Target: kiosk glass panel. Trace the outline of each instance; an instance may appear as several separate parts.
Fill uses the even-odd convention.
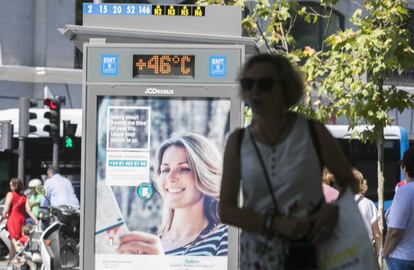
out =
[[[218,220],[218,195],[221,178],[222,155],[226,138],[230,128],[231,98],[180,97],[97,96],[97,150],[95,248],[95,269],[122,269],[119,258],[135,262],[142,269],[185,269],[191,267],[195,269],[227,269],[227,252],[228,228]],[[167,146],[157,156],[159,148],[174,136],[179,139]]]

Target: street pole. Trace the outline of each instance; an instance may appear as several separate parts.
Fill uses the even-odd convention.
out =
[[[28,137],[29,133],[36,131],[36,127],[29,124],[29,120],[37,118],[36,114],[29,111],[31,107],[37,106],[37,102],[27,97],[19,97],[19,129],[18,160],[18,178],[26,185],[25,176],[25,139]]]
[[[58,164],[59,148],[59,138],[53,138],[53,154],[52,165],[57,168],[58,168]]]
[[[25,158],[25,138],[20,136],[19,135],[18,152],[18,178],[25,183],[25,170],[24,166],[25,166],[24,162]]]

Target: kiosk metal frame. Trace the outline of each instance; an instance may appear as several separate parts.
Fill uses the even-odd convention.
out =
[[[86,270],[95,270],[95,234],[97,166],[98,125],[97,121],[98,109],[98,99],[103,96],[120,97],[134,97],[139,98],[158,97],[162,94],[164,98],[225,98],[231,101],[229,132],[242,125],[243,109],[237,82],[237,72],[244,60],[245,50],[243,45],[160,44],[123,44],[85,43],[83,50],[84,54],[83,91],[82,167],[81,176],[82,185],[81,198],[81,252],[80,268]],[[225,77],[218,77],[200,76],[196,74],[194,79],[176,78],[163,79],[157,78],[133,78],[130,70],[124,68],[128,66],[133,67],[129,62],[123,66],[125,58],[130,57],[134,52],[143,53],[159,53],[163,54],[171,52],[173,54],[184,53],[198,55],[231,55],[227,59],[228,69]],[[228,269],[238,269],[239,237],[237,228],[229,227]],[[101,68],[101,53],[115,53],[120,55],[119,68],[117,76],[108,76],[99,72]],[[145,91],[149,88],[173,89],[173,94],[151,92]],[[198,62],[196,66],[196,72],[208,72],[205,63]]]

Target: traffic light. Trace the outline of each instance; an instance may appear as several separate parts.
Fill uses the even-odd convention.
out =
[[[13,149],[13,140],[12,142],[13,136],[13,125],[11,124],[11,120],[3,120],[5,121],[0,121],[0,151],[10,150]]]
[[[32,99],[30,99],[27,97],[20,97],[19,100],[19,136],[22,137],[27,137],[29,133],[37,131],[36,127],[29,124],[30,119],[36,119],[37,117],[35,113],[32,113],[28,110],[32,107],[38,106],[37,105],[37,101]]]
[[[49,124],[45,126],[43,130],[49,133],[51,138],[59,139],[60,135],[60,118],[61,102],[59,98],[58,97],[54,97],[52,98],[48,98],[44,99],[44,105],[48,107],[49,109],[50,110],[44,113],[44,118],[49,119]]]
[[[64,129],[63,128],[64,144],[64,148],[69,149],[75,148],[74,147],[74,139],[77,127],[77,124],[71,124],[70,121],[63,121],[63,125]]]

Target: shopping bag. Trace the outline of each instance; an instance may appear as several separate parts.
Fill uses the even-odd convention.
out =
[[[341,196],[337,202],[339,209],[339,214],[338,221],[330,238],[317,246],[317,252],[319,267],[322,270],[377,270],[378,268],[373,248],[369,239],[368,233],[364,224],[362,216],[354,199],[354,195],[348,188],[345,193]]]

